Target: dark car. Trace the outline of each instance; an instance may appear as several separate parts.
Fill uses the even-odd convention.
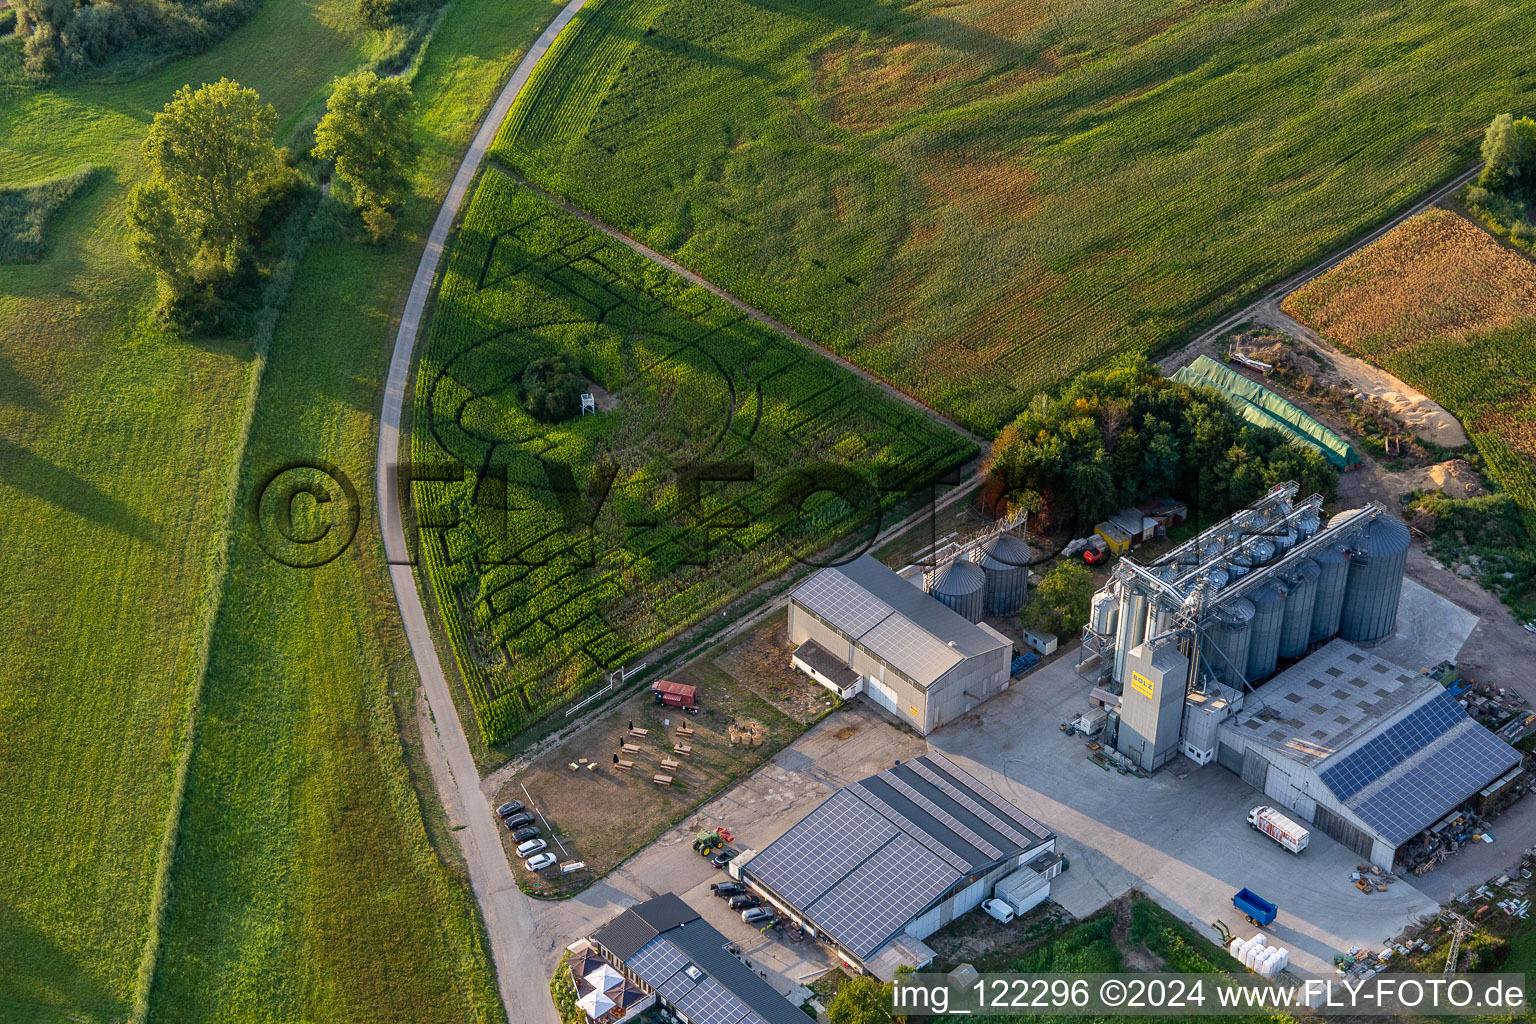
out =
[[[713,883],[711,887],[717,897],[722,898],[727,898],[739,895],[746,891],[745,886],[738,882]]]
[[[763,902],[760,897],[749,893],[733,896],[728,903],[729,908],[733,910],[741,910],[753,907],[760,906]]]
[[[520,811],[524,810],[525,806],[523,802],[514,800],[500,805],[496,810],[496,814],[500,817],[504,819]]]
[[[727,864],[736,855],[734,850],[725,849],[713,858],[711,862],[714,867],[723,869]]]
[[[534,823],[537,820],[533,814],[527,812],[523,812],[504,819],[504,823],[509,831],[514,831],[524,826]]]
[[[512,837],[515,841],[520,843],[529,839],[538,838],[541,834],[541,830],[536,827],[522,827],[513,832]]]

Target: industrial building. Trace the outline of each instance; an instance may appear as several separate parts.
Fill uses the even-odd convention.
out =
[[[799,823],[759,853],[742,853],[730,869],[775,907],[838,951],[849,964],[889,981],[900,966],[923,968],[935,955],[921,940],[997,893],[1021,912],[1048,898],[1050,879],[1061,870],[1053,833],[937,751],[906,762],[837,791]]]
[[[1008,687],[1012,641],[980,620],[988,602],[988,582],[996,571],[968,558],[956,558],[927,573],[923,586],[915,585],[866,554],[845,565],[821,569],[793,591],[788,599],[788,635],[795,649],[791,663],[845,700],[863,692],[877,705],[924,734],[959,717]],[[1021,575],[995,585],[1025,587],[1026,567],[1004,566]],[[1000,545],[989,551],[979,548],[989,559],[1008,554]]]
[[[1411,673],[1345,641],[1335,640],[1245,697],[1234,696],[1225,707],[1209,699],[1190,711],[1189,734],[1214,738],[1219,763],[1326,834],[1385,869],[1392,870],[1400,848],[1460,810],[1486,788],[1519,767],[1522,755],[1468,715],[1437,681],[1423,674]]]
[[[1320,495],[1297,501],[1295,484],[1288,484],[1147,565],[1123,559],[1093,602],[1083,648],[1098,658],[1101,676],[1095,695],[1108,714],[1104,736],[1129,763],[1153,771],[1181,753],[1202,766],[1216,760],[1275,802],[1385,869],[1489,787],[1502,786],[1518,773],[1521,755],[1469,717],[1440,684],[1370,653],[1369,649],[1394,635],[1410,539],[1406,527],[1377,504],[1324,517]]]
[[[807,1016],[732,954],[727,939],[674,894],[667,893],[631,907],[596,931],[587,941],[588,949],[575,952],[575,956],[588,958],[583,967],[608,963],[616,969],[626,984],[635,986],[686,1024],[805,1024]],[[594,976],[584,969],[577,978],[579,996],[583,978]],[[649,1007],[649,1002],[636,1005],[628,1017]],[[624,1010],[620,1004],[607,1013]],[[606,1023],[604,1016],[592,1018]]]

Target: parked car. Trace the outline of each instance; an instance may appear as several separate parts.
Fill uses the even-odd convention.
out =
[[[740,911],[742,919],[745,923],[752,924],[763,922],[774,917],[773,912],[767,908],[758,906]]]
[[[729,862],[734,858],[736,854],[734,850],[726,849],[721,852],[712,859],[711,863],[717,868],[724,869]]]
[[[1002,899],[991,898],[982,902],[981,906],[987,914],[1002,924],[1008,924],[1014,919],[1016,915],[1012,907]]]
[[[733,910],[741,910],[756,906],[760,906],[763,902],[761,898],[751,893],[743,893],[730,898],[728,902],[729,908]]]
[[[513,831],[533,823],[537,820],[534,814],[523,812],[504,819],[504,823],[509,831]]]
[[[541,852],[527,859],[525,863],[526,868],[530,871],[535,872],[543,870],[555,864],[557,859],[555,855],[551,852]]]
[[[534,838],[521,843],[517,848],[517,856],[527,858],[546,849],[548,844],[542,839]]]
[[[523,802],[514,800],[500,805],[496,810],[496,814],[500,817],[504,819],[520,811],[524,810],[525,806]]]
[[[711,888],[716,896],[722,898],[729,898],[746,892],[746,888],[742,883],[734,881],[712,883]]]
[[[512,836],[513,840],[520,843],[521,842],[541,837],[541,829],[530,826],[517,829]]]

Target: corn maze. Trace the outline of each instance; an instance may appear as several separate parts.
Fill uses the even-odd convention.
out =
[[[431,332],[416,374],[412,496],[422,556],[486,742],[498,743],[590,689],[594,683],[753,586],[846,536],[870,536],[881,517],[975,455],[969,440],[602,235],[498,172],[487,171],[476,190],[447,270]],[[575,355],[599,404],[595,413],[548,425],[523,411],[519,382],[528,363],[559,351]]]
[[[1536,262],[1505,248],[1465,219],[1447,210],[1432,209],[1407,222],[1286,298],[1284,309],[1340,347],[1375,361],[1442,404],[1461,420],[1491,474],[1520,507],[1529,535],[1536,539]]]
[[[499,160],[975,430],[995,433],[1040,391],[1117,354],[1173,344],[1373,226],[1469,164],[1491,113],[1536,105],[1536,6],[1488,0],[1406,6],[1386,0],[1181,0],[1046,2],[1031,0],[591,0],[504,126],[493,151]]]

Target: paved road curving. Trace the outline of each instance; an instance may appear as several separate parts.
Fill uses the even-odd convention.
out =
[[[513,73],[466,152],[429,235],[400,321],[385,389],[377,454],[377,489],[380,525],[392,583],[414,659],[432,714],[436,735],[426,741],[438,756],[428,757],[446,811],[462,828],[455,833],[484,919],[500,992],[510,1024],[557,1024],[558,1018],[548,994],[548,979],[532,952],[534,928],[529,899],[518,888],[500,840],[491,807],[479,784],[479,775],[438,657],[409,559],[401,515],[398,475],[400,428],[413,354],[424,312],[447,240],[476,174],[503,120],[542,56],[587,0],[571,0],[537,39]]]

